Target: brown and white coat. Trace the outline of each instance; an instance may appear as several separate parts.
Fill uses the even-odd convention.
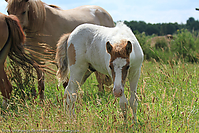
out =
[[[64,80],[67,76],[68,71],[70,70],[70,76],[69,83],[65,90],[66,101],[69,106],[70,112],[76,99],[76,93],[78,89],[78,82],[81,86],[86,79],[93,71],[97,71],[111,77],[114,85],[113,90],[115,97],[120,97],[120,106],[123,112],[125,117],[126,108],[125,104],[129,104],[124,94],[124,86],[126,78],[129,80],[130,86],[131,97],[129,101],[131,106],[133,110],[134,118],[136,118],[136,114],[137,102],[136,98],[137,86],[138,80],[140,75],[141,67],[143,60],[143,52],[136,38],[130,29],[125,24],[121,23],[117,23],[116,27],[110,28],[104,27],[91,24],[83,24],[77,27],[70,35],[68,39],[68,47],[67,44],[67,39],[63,40],[69,36],[67,35],[62,37],[58,45],[60,49],[57,55],[62,55],[61,57],[55,56],[59,67],[60,68],[57,73],[58,78],[60,81]]]

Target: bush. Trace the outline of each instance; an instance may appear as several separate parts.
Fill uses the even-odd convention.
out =
[[[144,58],[147,60],[151,59],[151,55],[152,53],[150,45],[150,42],[146,41],[149,40],[150,36],[145,36],[147,35],[143,32],[144,33],[135,32],[135,35],[141,46],[144,53]]]
[[[161,49],[168,50],[168,44],[165,38],[161,38],[157,39],[157,40],[155,44],[155,48],[157,49]]]
[[[177,59],[182,59],[186,62],[197,62],[198,60],[197,56],[198,52],[197,46],[198,48],[198,43],[196,43],[196,40],[194,36],[194,33],[192,33],[186,29],[181,29],[183,30],[178,30],[176,35],[176,39],[173,41],[172,41],[171,45],[171,49],[172,53],[176,53],[177,57]]]
[[[199,60],[199,36],[198,32],[191,32],[186,29],[181,29],[183,30],[178,30],[176,34],[172,36],[174,36],[174,40],[168,43],[166,39],[162,38],[163,39],[157,39],[157,40],[154,47],[153,47],[149,44],[152,42],[148,41],[148,40],[154,36],[146,36],[145,33],[137,33],[135,34],[143,50],[145,57],[146,61],[147,60],[155,59],[157,61],[161,61],[165,63],[171,62],[171,60],[174,60],[176,63],[178,60],[182,60],[186,62],[193,62],[191,63],[198,62]]]

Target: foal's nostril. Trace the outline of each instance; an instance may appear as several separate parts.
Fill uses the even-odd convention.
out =
[[[121,97],[123,92],[122,88],[115,88],[114,87],[113,92],[116,98],[117,97]]]

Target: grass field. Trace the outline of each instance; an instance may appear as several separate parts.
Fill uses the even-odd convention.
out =
[[[45,100],[43,104],[40,104],[39,99],[33,100],[28,100],[24,101],[17,99],[13,96],[7,109],[0,108],[1,112],[0,121],[0,132],[17,132],[21,131],[44,132],[76,132],[145,132],[186,132],[195,133],[199,131],[199,90],[198,92],[199,84],[199,64],[190,64],[179,62],[175,63],[175,65],[144,61],[142,68],[141,76],[139,80],[137,96],[138,95],[139,99],[137,111],[137,124],[133,125],[132,122],[132,112],[130,108],[128,110],[127,124],[125,122],[119,106],[119,99],[114,98],[111,88],[106,90],[105,94],[99,96],[98,93],[97,82],[94,75],[89,78],[83,86],[79,89],[75,112],[75,116],[71,117],[66,114],[63,107],[63,98],[64,88],[62,87],[57,88],[57,81],[55,77],[50,75],[46,76],[46,81]],[[125,89],[125,94],[129,100],[130,97],[129,92],[129,85],[127,82]]]

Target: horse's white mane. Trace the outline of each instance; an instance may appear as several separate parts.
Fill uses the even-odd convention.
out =
[[[129,27],[125,24],[123,23],[125,22],[117,22],[116,24],[116,28],[115,26],[114,29],[111,36],[112,36],[112,43],[119,43],[121,39],[125,39],[130,41],[132,42],[137,41],[136,37],[135,36]]]
[[[116,27],[121,28],[128,28],[126,24],[123,23],[125,22],[117,22],[116,25]]]

